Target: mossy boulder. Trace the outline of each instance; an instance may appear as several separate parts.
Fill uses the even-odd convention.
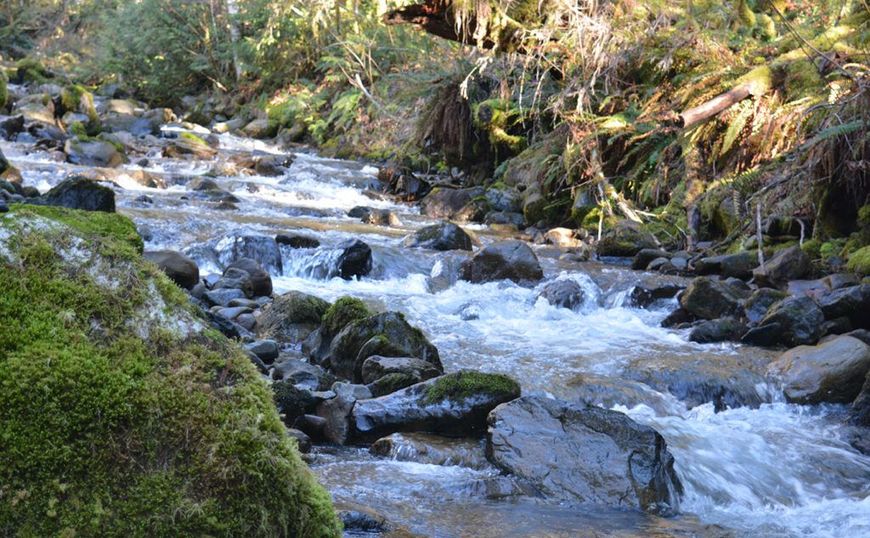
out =
[[[0,526],[6,534],[30,536],[81,535],[338,536],[341,532],[327,493],[317,485],[281,424],[270,391],[240,348],[215,332],[194,312],[185,294],[153,265],[141,258],[141,242],[131,221],[117,214],[89,213],[61,208],[13,205],[10,212],[0,217],[0,262],[4,280],[0,303],[0,461]]]
[[[51,189],[37,200],[41,204],[90,211],[98,211],[111,213],[115,212],[115,193],[111,188],[83,176],[74,176],[63,181]]]
[[[31,83],[41,84],[47,81],[52,75],[44,66],[42,63],[34,58],[23,58],[16,63],[16,72],[15,81],[20,84]]]
[[[422,332],[409,324],[401,313],[387,312],[353,322],[344,327],[332,340],[321,364],[337,375],[355,382],[362,382],[362,366],[365,360],[374,355],[397,357],[413,357],[424,360],[441,369],[440,358],[436,347],[430,343]]]
[[[870,275],[870,246],[865,246],[851,253],[848,259],[847,266],[848,270],[863,275]]]
[[[637,223],[626,220],[622,220],[602,234],[601,238],[596,247],[597,253],[601,256],[611,256],[626,257],[633,256],[644,249],[657,248],[658,244],[654,236],[645,230]]]
[[[67,140],[64,146],[64,152],[69,163],[87,166],[107,167],[112,168],[125,163],[127,159],[122,146],[106,140],[84,136],[77,136]]]
[[[291,291],[275,298],[273,302],[264,308],[257,321],[257,332],[260,337],[271,338],[285,342],[296,342],[302,340],[318,327],[321,319],[330,307],[329,303],[317,297],[297,291]]]
[[[337,299],[335,303],[329,306],[321,316],[321,325],[323,334],[330,337],[336,335],[348,324],[357,321],[370,317],[372,313],[362,300],[352,297],[344,296]]]
[[[199,159],[210,159],[217,155],[217,150],[212,147],[202,138],[192,133],[186,132],[182,132],[179,136],[163,149],[163,156],[170,158],[185,158],[185,156],[192,156]]]
[[[4,70],[0,68],[0,112],[5,108],[8,101],[8,90],[7,86],[8,82],[8,79]]]
[[[60,114],[71,113],[80,114],[87,118],[87,130],[88,134],[95,135],[100,131],[100,119],[95,107],[93,94],[84,87],[80,85],[71,85],[64,88],[61,93],[60,100],[62,110]]]

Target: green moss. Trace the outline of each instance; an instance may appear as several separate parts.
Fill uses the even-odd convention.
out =
[[[203,145],[208,146],[208,143],[203,139],[197,135],[193,133],[189,132],[181,132],[178,136],[182,139],[186,140],[199,145]]]
[[[8,100],[8,87],[7,89],[8,80],[5,71],[0,67],[0,110],[4,109]]]
[[[519,397],[521,390],[519,384],[511,378],[502,374],[493,374],[474,371],[461,371],[439,377],[427,390],[424,399],[425,403],[432,404],[446,400],[461,402],[476,395],[484,394],[491,395],[506,399],[513,399]]]
[[[392,393],[418,383],[419,379],[415,376],[409,373],[394,372],[385,375],[372,382],[368,386],[374,396],[376,397]]]
[[[825,242],[820,246],[819,251],[821,259],[827,261],[832,258],[841,255],[846,242],[845,239],[840,238]]]
[[[851,253],[848,258],[847,267],[848,270],[862,275],[870,275],[870,246],[865,246]]]
[[[322,329],[326,335],[330,336],[338,334],[345,326],[353,322],[370,317],[372,313],[362,300],[347,296],[338,299],[334,304],[330,306],[322,317]]]
[[[23,58],[16,63],[16,78],[19,82],[26,83],[44,83],[52,76],[39,61],[33,58]]]
[[[196,318],[170,306],[181,301],[179,293],[160,272],[140,258],[141,241],[126,217],[47,207],[15,205],[0,220],[0,264],[4,280],[0,303],[0,462],[0,526],[5,534],[27,536],[78,536],[255,535],[337,536],[340,531],[326,492],[317,486],[284,433],[268,388],[239,347],[213,331],[195,331]],[[178,323],[163,326],[148,314],[161,300]]]
[[[817,239],[812,239],[805,241],[801,247],[804,253],[808,255],[812,260],[821,259],[821,252],[822,242]]]

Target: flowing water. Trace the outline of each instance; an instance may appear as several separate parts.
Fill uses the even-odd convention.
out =
[[[167,189],[144,188],[122,174],[117,180],[118,210],[133,219],[146,239],[146,249],[184,249],[211,242],[233,233],[271,234],[292,232],[319,239],[321,246],[315,249],[282,249],[284,274],[272,274],[276,293],[297,289],[331,301],[343,295],[359,296],[377,308],[402,311],[411,323],[420,326],[438,348],[447,371],[465,368],[507,373],[519,380],[525,393],[537,392],[572,399],[579,374],[617,382],[646,360],[678,364],[688,360],[729,361],[738,364],[768,361],[772,355],[759,349],[732,345],[701,345],[688,342],[686,333],[658,327],[671,304],[648,310],[629,307],[624,299],[641,274],[612,265],[561,262],[552,249],[539,249],[547,279],[574,279],[586,290],[586,305],[578,312],[553,307],[536,297],[539,289],[526,289],[507,282],[481,284],[457,283],[449,276],[465,255],[402,248],[402,237],[430,222],[413,207],[372,197],[367,189],[376,186],[375,169],[364,164],[322,158],[307,152],[297,152],[294,164],[283,177],[220,177],[215,180],[239,199],[239,211],[220,211],[187,191],[183,180],[207,172],[210,162],[163,159],[155,147],[144,170],[175,178]],[[712,402],[690,409],[672,396],[642,385],[629,399],[611,405],[663,434],[676,460],[676,470],[685,487],[680,516],[668,519],[609,509],[553,503],[528,496],[507,495],[514,487],[494,469],[430,464],[371,456],[362,448],[319,449],[311,466],[339,504],[355,503],[375,509],[413,535],[446,537],[561,536],[870,536],[870,460],[849,447],[842,406],[794,406],[781,401],[775,386],[754,387],[768,402],[755,409],[743,407],[715,413]],[[30,153],[24,144],[0,142],[0,148],[22,172],[26,183],[45,191],[78,167],[55,162],[48,153]],[[374,268],[370,276],[353,282],[327,277],[332,246],[348,238],[361,238],[373,248]],[[344,215],[357,204],[396,211],[403,224],[393,228],[365,225]],[[221,151],[279,151],[264,143],[222,134]],[[485,228],[472,226],[483,245],[499,237]],[[211,259],[199,257],[202,273],[219,271]],[[153,204],[136,201],[143,194],[153,198]]]

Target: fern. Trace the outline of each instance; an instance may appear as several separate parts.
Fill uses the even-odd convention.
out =
[[[753,112],[753,106],[742,106],[729,124],[724,137],[721,148],[718,153],[720,157],[728,153],[739,136],[744,129]]]

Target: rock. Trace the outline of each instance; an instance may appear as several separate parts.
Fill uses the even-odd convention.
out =
[[[253,235],[230,235],[221,239],[215,246],[220,263],[226,267],[241,259],[245,258],[253,260],[262,266],[268,271],[279,274],[283,273],[283,263],[281,253],[277,243],[273,237]]]
[[[667,260],[671,257],[668,252],[661,249],[653,248],[641,249],[633,258],[631,268],[634,270],[643,270],[647,269],[651,262],[656,259],[661,258]]]
[[[267,339],[265,340],[258,340],[245,345],[245,349],[255,354],[267,365],[272,364],[279,355],[279,347],[276,341]]]
[[[300,431],[309,436],[312,441],[317,442],[325,440],[324,432],[326,427],[326,420],[321,417],[314,415],[307,414],[298,418],[294,423],[292,427]]]
[[[802,279],[812,271],[812,262],[799,246],[793,246],[782,250],[766,261],[763,267],[757,267],[753,272],[754,281],[757,285],[776,288],[784,286],[788,281]]]
[[[275,238],[276,242],[280,245],[285,245],[295,249],[312,249],[320,247],[320,243],[317,239],[301,235],[278,234]]]
[[[276,380],[283,380],[295,385],[305,388],[311,391],[324,391],[329,389],[336,381],[335,377],[318,366],[311,364],[304,360],[288,358],[275,363],[272,373],[272,378]]]
[[[798,297],[790,296],[772,305],[765,317],[759,322],[758,329],[768,326],[777,326],[778,336],[776,342],[791,347],[807,344],[814,344],[822,335],[822,326],[825,320],[824,315],[813,299],[809,297]]]
[[[126,157],[112,144],[103,140],[93,139],[84,140],[79,138],[73,138],[66,141],[64,148],[64,152],[66,155],[66,160],[71,163],[85,166],[116,167],[126,162]]]
[[[231,270],[242,271],[246,273],[251,286],[251,297],[268,297],[272,295],[272,281],[268,272],[255,260],[248,258],[239,258],[232,262],[225,271],[224,276]]]
[[[644,249],[653,249],[659,247],[655,237],[651,234],[641,229],[640,225],[632,221],[622,220],[604,233],[597,245],[596,249],[599,256],[617,256],[626,257],[635,255]]]
[[[80,176],[75,176],[63,181],[51,189],[39,199],[40,204],[92,211],[115,212],[115,194],[113,190],[103,185]]]
[[[575,310],[579,309],[583,305],[585,298],[585,291],[576,281],[568,279],[562,279],[547,283],[539,294],[538,299],[543,298],[550,304],[554,306]]]
[[[744,304],[744,309],[747,320],[752,325],[756,324],[763,319],[772,305],[789,296],[785,293],[771,288],[762,288],[755,291]]]
[[[849,422],[865,428],[870,428],[870,371],[865,378],[863,385],[859,394],[851,404],[849,412]],[[870,451],[865,451],[865,454],[870,453]]]
[[[17,116],[5,117],[0,116],[0,135],[7,140],[12,140],[18,134],[24,130],[25,123],[25,119],[23,115],[15,115]]]
[[[176,251],[165,250],[163,251],[147,251],[142,254],[146,259],[154,263],[172,280],[181,287],[188,290],[192,289],[199,281],[199,270],[197,265],[193,260],[181,253]]]
[[[401,221],[395,213],[389,210],[379,209],[363,206],[358,206],[353,208],[348,212],[348,216],[352,218],[359,218],[361,222],[374,225],[393,226],[401,226]]]
[[[212,147],[207,141],[192,133],[186,132],[182,132],[166,146],[163,149],[163,156],[169,158],[184,158],[191,155],[195,158],[200,159],[210,159],[217,155],[217,150]]]
[[[351,413],[358,401],[369,399],[372,395],[368,388],[363,385],[357,385],[338,382],[333,385],[332,390],[336,394],[334,398],[324,401],[317,406],[317,415],[325,419],[326,423],[324,434],[325,438],[331,442],[342,445],[348,441],[353,433],[349,421]]]
[[[257,174],[262,176],[273,177],[282,176],[292,164],[295,159],[289,155],[264,155],[256,158],[254,168]]]
[[[272,303],[264,307],[258,319],[257,332],[262,337],[272,338],[285,342],[300,342],[319,326],[323,317],[330,305],[325,301],[317,297],[296,291],[291,291],[275,298]]]
[[[243,290],[234,288],[225,288],[223,289],[217,289],[204,292],[203,295],[204,300],[212,306],[229,306],[232,301],[235,300],[245,298],[246,294]]]
[[[362,382],[368,384],[390,374],[404,374],[417,379],[416,383],[436,377],[442,374],[443,370],[432,363],[413,357],[384,357],[375,355],[367,358],[363,363],[361,373]]]
[[[274,136],[277,129],[271,125],[268,119],[255,119],[243,127],[242,131],[246,136],[257,139],[262,139]]]
[[[741,279],[748,279],[752,277],[752,272],[758,265],[757,254],[750,252],[742,252],[734,254],[728,254],[703,258],[695,262],[694,266],[697,273],[701,275],[705,275],[717,273],[725,277],[733,277]]]
[[[196,192],[200,192],[219,191],[224,192],[213,179],[206,177],[196,177],[188,181],[186,185],[187,189]]]
[[[834,273],[823,278],[823,281],[829,290],[837,290],[843,288],[855,286],[860,284],[860,280],[856,275],[849,273]]]
[[[671,299],[686,288],[685,280],[678,277],[670,277],[654,276],[642,280],[635,285],[630,294],[630,300],[631,304],[638,307],[645,308],[660,300]]]
[[[859,328],[870,329],[870,283],[837,289],[820,297],[818,303],[822,311],[827,319],[834,319],[842,317],[848,318],[854,327]]]
[[[567,384],[571,402],[583,405],[590,405],[610,409],[617,405],[621,405],[630,408],[640,405],[645,405],[651,408],[660,416],[673,414],[673,405],[670,397],[654,390],[646,384],[617,377],[584,373],[571,378]]]
[[[460,466],[475,469],[488,469],[489,464],[485,457],[483,440],[450,438],[424,433],[395,433],[379,439],[372,444],[369,450],[371,454],[387,458],[396,461],[408,461],[431,465]]]
[[[698,277],[691,282],[680,298],[680,304],[683,309],[699,318],[711,320],[727,316],[738,316],[742,314],[741,302],[745,298],[743,292],[721,281],[708,277]]]
[[[689,324],[697,320],[697,318],[683,308],[679,307],[673,311],[662,321],[660,325],[665,328],[684,328],[683,325]]]
[[[300,430],[292,428],[287,428],[286,430],[287,436],[295,441],[298,451],[303,454],[306,454],[310,452],[312,447],[312,442],[310,437]]]
[[[581,238],[575,237],[575,231],[570,229],[561,227],[549,229],[544,235],[545,241],[550,244],[563,248],[573,248],[581,246],[584,244]]]
[[[485,191],[482,187],[470,187],[472,188],[460,189],[438,188],[432,190],[420,203],[421,213],[431,218],[452,220],[459,222],[465,222],[469,220],[475,220],[479,209],[475,204],[475,200],[484,197]]]
[[[863,329],[856,329],[845,334],[853,337],[858,339],[869,345],[870,345],[870,331]]]
[[[721,319],[703,321],[694,327],[689,336],[689,340],[698,343],[711,343],[727,341],[739,341],[741,337],[746,331],[746,326],[742,323],[732,317],[719,318]]]
[[[336,247],[338,253],[335,266],[336,275],[346,280],[350,280],[356,277],[360,277],[368,275],[371,271],[372,267],[372,252],[370,247],[365,243],[357,239],[351,239],[343,242]]]
[[[768,373],[782,379],[784,392],[790,402],[805,404],[815,404],[824,402],[837,403],[851,403],[860,393],[866,377],[870,369],[870,346],[855,338],[843,335],[834,337],[815,346],[799,346],[786,352],[769,366]]]
[[[484,217],[483,222],[488,225],[511,226],[521,230],[525,225],[525,219],[522,213],[512,212],[490,211]]]
[[[716,411],[732,408],[744,407],[757,408],[762,404],[771,401],[771,394],[767,391],[764,373],[770,359],[764,354],[745,356],[696,353],[692,355],[668,355],[656,357],[634,359],[624,368],[623,377],[646,385],[661,392],[668,392],[691,408],[712,402]]]
[[[393,525],[381,514],[367,507],[355,505],[351,508],[338,510],[337,514],[343,526],[344,531],[346,536],[362,536],[366,537],[386,535],[391,537],[390,533],[395,530]],[[404,536],[409,533],[397,532],[396,536]]]
[[[414,357],[429,363],[443,371],[437,349],[426,338],[420,330],[410,326],[400,313],[388,312],[361,319],[348,324],[333,338],[321,364],[338,375],[357,382],[362,381],[362,367],[365,360],[374,355],[398,357]]]
[[[564,501],[600,504],[620,508],[638,509],[661,515],[675,514],[678,509],[678,493],[683,490],[674,469],[674,460],[663,437],[650,427],[641,425],[621,413],[596,407],[583,407],[547,398],[527,396],[498,407],[488,417],[487,454],[491,462],[501,469],[528,481],[544,496]]]
[[[473,242],[470,235],[457,225],[449,222],[443,222],[422,228],[413,234],[407,237],[403,242],[404,247],[417,248],[423,248],[440,251],[455,250],[460,250],[471,251]]]
[[[421,431],[455,436],[477,434],[483,432],[487,414],[498,405],[520,397],[520,386],[507,376],[467,371],[462,371],[434,378],[382,397],[358,401],[351,414],[351,418],[358,440],[372,440],[397,432]]]
[[[273,399],[280,414],[283,415],[282,419],[286,425],[293,425],[299,417],[313,411],[317,405],[324,401],[323,399],[318,399],[308,389],[298,387],[286,381],[280,381],[272,384]]]
[[[102,127],[105,132],[127,132],[137,137],[143,137],[148,135],[159,136],[161,123],[158,118],[153,116],[149,117],[140,117],[132,114],[120,113],[112,113],[102,118]]]
[[[504,241],[487,246],[470,259],[463,263],[461,270],[463,279],[475,283],[480,283],[508,279],[516,283],[523,285],[540,281],[543,277],[543,272],[537,257],[530,247],[521,241]]]

